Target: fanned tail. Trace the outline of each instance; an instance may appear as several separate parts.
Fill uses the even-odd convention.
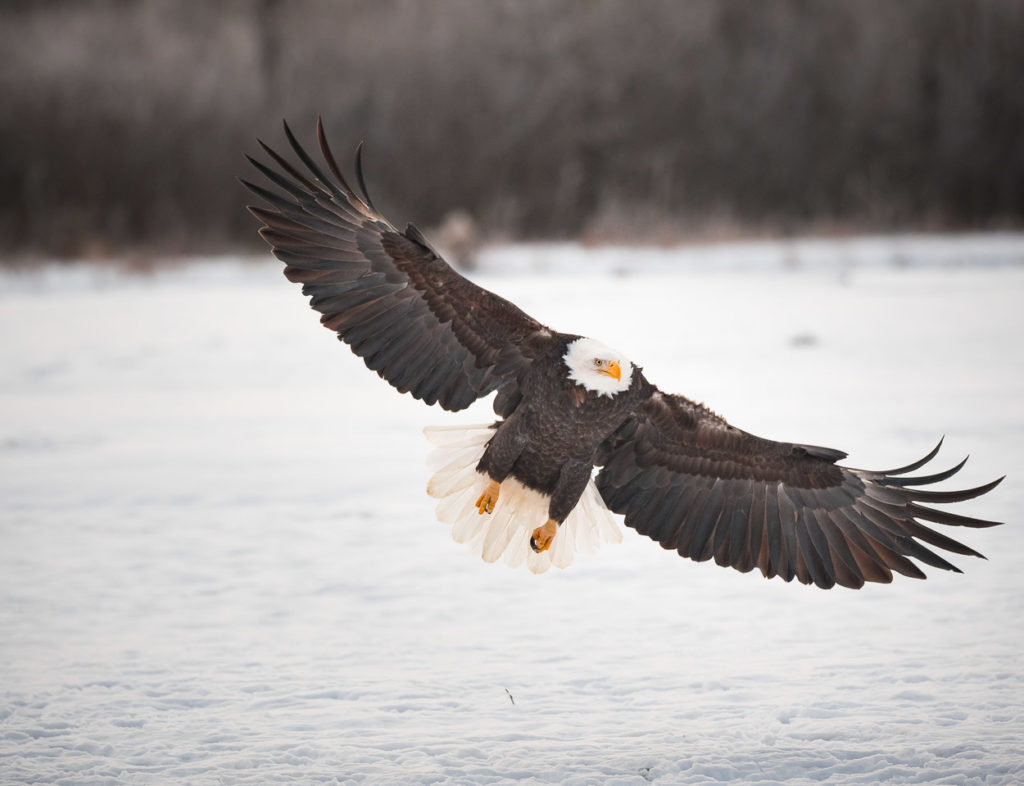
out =
[[[525,564],[534,573],[543,573],[551,567],[566,568],[571,564],[577,551],[589,554],[596,553],[602,542],[619,543],[622,539],[622,531],[616,516],[607,508],[592,479],[579,502],[561,526],[548,551],[537,554],[529,546],[530,533],[547,520],[549,497],[526,487],[511,477],[502,482],[498,500],[491,514],[480,515],[474,505],[489,480],[475,469],[494,431],[492,425],[426,427],[423,434],[436,446],[427,461],[434,472],[427,486],[427,494],[438,499],[437,520],[452,526],[452,537],[489,563],[501,559],[512,568]]]

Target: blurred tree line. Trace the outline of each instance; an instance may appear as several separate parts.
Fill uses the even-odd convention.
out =
[[[769,233],[1018,227],[1024,222],[1024,0],[688,0],[221,0],[215,3],[180,0],[6,0],[0,7],[0,237],[6,251],[69,255],[106,254],[123,246],[168,251],[219,250],[257,242],[236,175],[252,176],[239,151],[256,152],[255,136],[281,147],[281,117],[311,144],[314,118],[322,113],[339,161],[365,138],[367,178],[376,202],[396,222],[430,226],[452,209],[465,208],[491,237],[670,240],[711,231]]]

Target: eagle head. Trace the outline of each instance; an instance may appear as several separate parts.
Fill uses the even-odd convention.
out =
[[[622,354],[593,339],[582,337],[569,343],[564,357],[564,361],[569,371],[569,378],[588,391],[604,396],[610,397],[629,388],[632,380],[633,364]]]

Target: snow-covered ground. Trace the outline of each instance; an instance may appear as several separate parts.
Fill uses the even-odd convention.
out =
[[[1009,473],[1002,487],[959,509],[1007,526],[956,532],[990,559],[953,558],[964,576],[928,569],[929,579],[827,592],[684,560],[629,530],[623,543],[542,576],[483,563],[451,540],[426,494],[424,424],[487,421],[488,406],[452,415],[397,395],[333,339],[273,263],[209,262],[142,277],[76,267],[0,277],[0,783],[123,784],[410,783],[879,783],[1012,784],[1024,782],[1024,475],[1024,244],[1009,236],[993,255],[959,239],[924,239],[876,264],[844,263],[835,243],[819,254],[834,263],[793,264],[791,246],[714,248],[723,265],[693,263],[692,252],[513,248],[485,255],[481,280],[556,328],[594,335],[633,357],[660,387],[699,398],[755,434],[847,449],[851,465],[885,469],[915,460],[946,434],[938,465],[973,456],[957,480],[972,485]]]

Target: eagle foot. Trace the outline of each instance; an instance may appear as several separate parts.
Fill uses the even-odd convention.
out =
[[[549,519],[544,525],[535,529],[532,534],[530,541],[531,549],[535,552],[540,553],[549,549],[554,537],[557,532],[558,524],[554,519]]]
[[[475,504],[479,514],[492,513],[499,497],[500,488],[500,484],[495,481],[491,480],[486,487],[478,499]]]

